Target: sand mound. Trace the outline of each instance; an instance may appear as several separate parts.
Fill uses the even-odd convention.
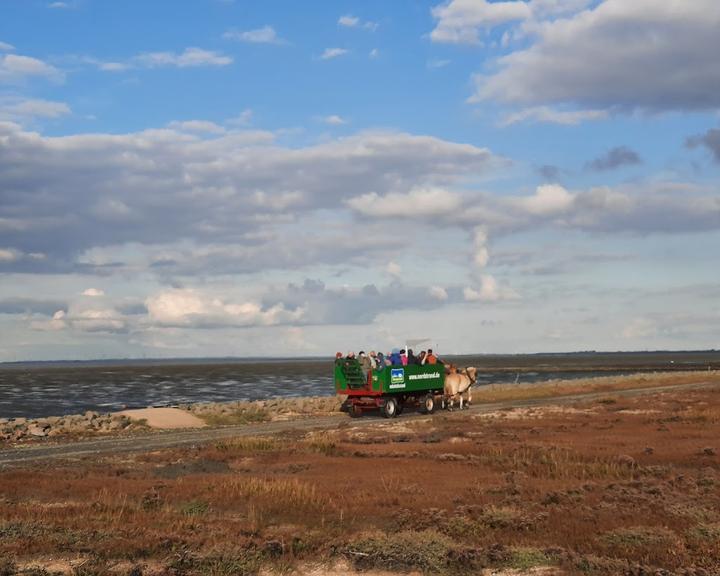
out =
[[[148,408],[140,409],[126,410],[118,413],[134,420],[146,420],[148,426],[161,429],[197,428],[206,426],[205,422],[196,416],[187,411],[176,408]]]

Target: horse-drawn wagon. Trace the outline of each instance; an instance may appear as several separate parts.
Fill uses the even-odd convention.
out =
[[[429,414],[434,412],[437,400],[442,397],[445,379],[445,370],[443,364],[423,365],[385,366],[379,370],[369,370],[365,374],[357,361],[341,359],[335,363],[334,374],[336,393],[348,396],[347,407],[351,416],[356,417],[366,410],[379,408],[384,417],[391,418],[397,416],[407,404],[419,405],[422,411]]]

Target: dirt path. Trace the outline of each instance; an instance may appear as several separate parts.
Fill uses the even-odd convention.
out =
[[[38,462],[50,459],[72,459],[111,453],[152,451],[186,445],[201,444],[231,437],[279,434],[288,431],[304,431],[333,428],[351,421],[346,413],[308,419],[272,422],[217,428],[159,432],[127,437],[108,437],[50,445],[45,444],[21,445],[10,448],[0,449],[0,468],[20,464]],[[585,402],[609,396],[629,397],[675,391],[682,389],[689,390],[705,389],[720,386],[713,382],[697,383],[586,393],[543,398],[478,404],[470,407],[470,413],[485,413],[504,409]],[[369,414],[361,418],[352,420],[353,426],[369,426],[384,422],[383,418]],[[399,418],[409,420],[428,417],[418,413],[405,413]],[[445,412],[449,417],[453,413]]]

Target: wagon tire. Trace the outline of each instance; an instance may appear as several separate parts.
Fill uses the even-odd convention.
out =
[[[385,418],[392,418],[398,415],[398,406],[397,401],[393,398],[387,398],[384,403],[381,410],[382,414]]]
[[[348,412],[351,418],[357,418],[361,416],[362,414],[362,410],[359,405],[355,404],[352,404],[349,408]]]
[[[426,414],[433,414],[435,410],[435,400],[433,394],[427,394],[423,399],[422,408],[422,412]]]

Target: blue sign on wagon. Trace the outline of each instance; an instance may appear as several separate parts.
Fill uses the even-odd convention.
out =
[[[405,386],[404,368],[392,368],[391,371],[390,388],[404,388]]]

